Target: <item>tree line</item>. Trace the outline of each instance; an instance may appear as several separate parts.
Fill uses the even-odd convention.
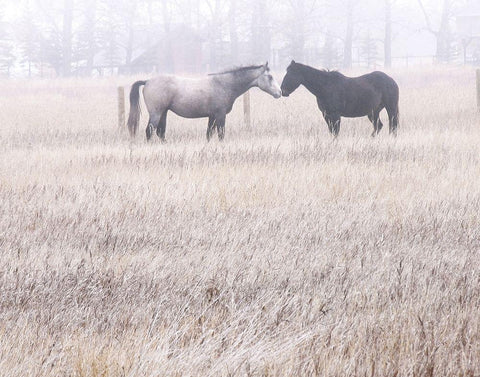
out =
[[[451,25],[455,9],[465,4],[468,0],[442,0],[441,6],[434,0],[417,0],[408,4],[398,0],[142,0],[18,0],[12,17],[0,9],[0,72],[7,76],[13,65],[21,66],[28,76],[41,75],[44,70],[53,70],[58,77],[79,74],[91,75],[97,63],[96,59],[101,55],[103,65],[129,67],[139,50],[149,48],[159,37],[173,44],[179,28],[190,28],[208,48],[205,54],[209,70],[215,70],[226,64],[246,61],[259,62],[274,57],[279,62],[293,57],[299,61],[311,61],[327,67],[351,67],[356,56],[369,66],[380,63],[387,67],[392,66],[392,51],[395,38],[408,27],[428,30],[436,39],[436,58],[441,61],[448,61],[454,52],[454,41]],[[408,26],[408,15],[416,11],[422,15],[423,25]],[[167,43],[164,54],[172,54]]]

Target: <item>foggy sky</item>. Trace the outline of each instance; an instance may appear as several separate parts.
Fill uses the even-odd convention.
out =
[[[350,3],[354,4],[353,13],[354,27],[353,50],[354,59],[360,54],[362,41],[368,36],[377,44],[379,65],[382,59],[382,40],[385,26],[384,13],[384,0],[278,0],[265,0],[267,5],[266,16],[254,21],[261,30],[268,30],[270,47],[281,51],[289,45],[291,50],[284,53],[294,55],[294,46],[296,29],[304,31],[304,48],[314,48],[325,43],[327,34],[333,36],[337,48],[341,49],[342,38],[347,27],[346,13]],[[193,0],[135,0],[139,4],[132,22],[137,29],[148,23],[158,24],[159,31],[167,18],[172,25],[191,24],[193,28],[201,28],[203,35],[209,35],[216,25],[217,41],[230,43],[229,22],[229,11],[232,0],[197,0],[199,14],[191,13]],[[436,50],[436,42],[434,34],[427,29],[425,17],[421,10],[418,0],[392,0],[392,54],[394,58],[409,56],[433,56]],[[23,16],[27,6],[35,9],[33,22],[40,25],[41,30],[58,29],[62,26],[62,10],[65,0],[0,0],[2,21],[12,30]],[[240,42],[251,39],[252,19],[255,15],[253,8],[256,3],[249,0],[236,1],[235,27]],[[445,0],[422,0],[433,29],[439,27]],[[74,38],[80,26],[80,11],[90,0],[72,0],[75,7],[72,31]],[[454,12],[466,4],[469,0],[450,0],[452,9],[451,28],[455,32]],[[14,54],[18,55],[21,43],[15,34],[8,37],[14,48]],[[118,0],[119,7],[130,7],[135,1]],[[301,3],[307,10],[303,16],[296,15]],[[98,22],[108,22],[108,14],[98,17]],[[49,10],[37,11],[47,3]],[[16,59],[15,70],[22,64]],[[167,8],[168,17],[164,17],[163,12]],[[147,9],[152,9],[151,14],[147,14]],[[119,36],[126,31],[120,32],[119,24]]]

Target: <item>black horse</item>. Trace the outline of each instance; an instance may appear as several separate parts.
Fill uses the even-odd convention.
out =
[[[328,125],[329,131],[336,137],[339,133],[341,117],[355,117],[368,116],[374,127],[373,136],[379,133],[383,125],[379,117],[380,111],[385,107],[389,117],[389,127],[390,133],[396,136],[399,117],[399,88],[395,81],[385,73],[377,71],[354,78],[347,77],[336,71],[319,70],[309,66],[298,63],[292,60],[281,85],[282,95],[287,97],[302,84],[317,98],[317,103]]]

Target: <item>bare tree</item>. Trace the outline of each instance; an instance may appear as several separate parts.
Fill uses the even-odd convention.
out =
[[[329,25],[331,31],[335,37],[337,39],[343,42],[343,60],[342,64],[344,68],[348,68],[352,67],[353,61],[353,47],[354,37],[356,32],[355,27],[358,21],[357,14],[357,7],[361,0],[330,0],[327,4],[328,18],[334,21]],[[338,22],[339,19],[344,22]]]
[[[267,8],[267,0],[255,0],[252,5],[253,12],[251,22],[251,45],[253,57],[258,61],[261,60],[267,60],[270,55],[271,43],[268,17]]]
[[[305,46],[306,32],[305,28],[306,14],[307,9],[306,8],[305,0],[290,0],[289,2],[293,11],[294,18],[293,21],[294,29],[292,35],[292,55],[303,61],[305,60]]]
[[[127,1],[124,4],[124,12],[125,10],[124,16],[125,26],[127,34],[126,51],[125,64],[129,66],[132,60],[134,44],[134,22],[136,14],[138,2],[137,0]]]
[[[74,5],[74,0],[63,0],[60,6],[45,0],[37,0],[37,5],[44,20],[43,24],[42,47],[42,59],[47,61],[55,70],[60,76],[70,76],[72,67],[73,41]]]
[[[385,0],[385,25],[384,48],[384,66],[389,69],[392,65],[392,6],[393,0]]]
[[[64,0],[62,35],[62,76],[69,76],[71,73],[72,53],[73,37],[72,30],[73,18],[74,4],[74,0]]]
[[[343,68],[351,68],[353,59],[352,58],[353,39],[354,25],[353,15],[354,11],[354,0],[347,0],[347,14],[346,21],[347,21],[345,38],[344,43],[344,53]]]
[[[436,40],[436,57],[438,61],[448,61],[451,57],[451,45],[452,39],[450,27],[450,19],[453,15],[452,10],[452,4],[451,0],[443,0],[443,3],[440,22],[438,28],[434,29],[430,16],[425,8],[423,0],[417,0],[421,10],[424,16],[427,30],[435,36]]]
[[[368,68],[373,67],[375,67],[377,60],[377,45],[375,40],[371,37],[370,32],[368,32],[366,36],[363,39],[360,48],[360,52]]]
[[[204,0],[209,11],[206,16],[208,33],[209,53],[209,70],[212,71],[217,70],[219,66],[223,64],[222,59],[224,56],[222,41],[222,31],[224,24],[221,20],[224,20],[224,12],[227,7],[227,0]]]
[[[231,56],[232,63],[236,63],[239,58],[239,50],[238,31],[236,23],[237,7],[237,0],[230,0],[229,5],[228,21],[229,25],[230,48]]]
[[[174,71],[173,53],[172,49],[171,34],[171,16],[169,7],[168,0],[162,0],[161,3],[162,7],[163,25],[165,36],[165,42],[166,40],[165,46],[166,66],[165,68],[168,73],[173,73]]]
[[[320,3],[318,0],[289,0],[284,7],[279,9],[282,11],[281,24],[277,25],[283,33],[288,51],[291,57],[300,61],[305,61],[307,57],[306,48],[307,44],[314,35],[313,31],[320,22],[321,20],[316,13]]]
[[[88,76],[91,72],[93,67],[95,55],[99,49],[97,41],[97,31],[98,27],[97,18],[97,8],[98,0],[84,0],[81,4],[81,11],[83,18],[79,33],[78,34],[78,43],[79,57],[85,59],[86,63],[85,72]]]

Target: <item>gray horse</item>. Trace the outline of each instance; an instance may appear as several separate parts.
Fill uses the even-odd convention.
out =
[[[186,78],[168,75],[164,75],[145,81],[138,81],[133,84],[130,93],[130,112],[127,124],[131,136],[135,136],[138,126],[140,116],[139,97],[139,87],[145,85],[143,91],[144,100],[149,113],[149,119],[146,131],[147,141],[151,138],[154,128],[161,140],[165,141],[166,120],[168,109],[178,115],[187,118],[197,118],[208,117],[207,139],[209,141],[216,125],[219,140],[223,140],[224,136],[226,114],[230,112],[236,99],[252,87],[258,87],[276,98],[280,98],[282,93],[279,85],[272,76],[267,63],[263,65],[243,67],[219,73],[211,74],[202,78]]]

